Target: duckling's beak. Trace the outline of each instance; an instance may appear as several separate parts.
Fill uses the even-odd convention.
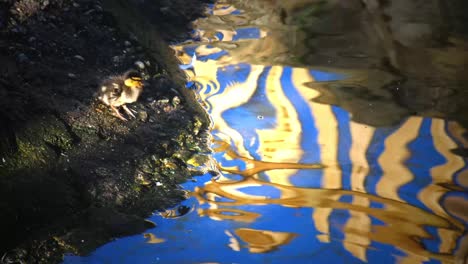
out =
[[[135,77],[131,77],[133,78],[129,78],[124,81],[124,84],[129,87],[134,88],[141,88],[143,87],[143,83],[141,78]]]

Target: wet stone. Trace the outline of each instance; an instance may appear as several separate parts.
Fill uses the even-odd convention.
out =
[[[143,122],[147,122],[149,117],[147,112],[145,111],[142,111],[138,112],[138,119]]]
[[[112,60],[114,63],[118,63],[122,61],[121,60],[120,56],[114,56],[112,59]]]
[[[159,104],[168,104],[169,103],[169,99],[165,98],[163,99],[161,99],[156,102]]]
[[[178,96],[174,96],[172,100],[172,105],[173,103],[174,107],[178,106],[181,102],[181,100]]]
[[[74,58],[78,60],[83,61],[85,60],[82,56],[78,55],[75,55]]]
[[[134,64],[135,66],[142,70],[145,68],[145,64],[141,61],[136,61]]]
[[[29,59],[24,53],[20,53],[19,55],[18,53],[17,59],[19,63],[25,63],[29,61]]]

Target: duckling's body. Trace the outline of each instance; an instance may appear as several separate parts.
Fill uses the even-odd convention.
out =
[[[143,90],[143,84],[142,79],[138,73],[132,72],[128,72],[121,76],[114,76],[107,79],[102,82],[99,88],[98,93],[98,97],[102,102],[111,107],[117,117],[125,121],[127,120],[120,114],[117,108],[121,106],[130,116],[135,117],[133,113],[128,108],[125,104],[136,102]]]

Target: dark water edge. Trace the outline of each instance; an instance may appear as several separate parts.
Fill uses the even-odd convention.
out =
[[[185,192],[179,188],[179,184],[200,172],[187,166],[187,160],[199,156],[205,149],[203,141],[208,119],[196,103],[192,93],[182,89],[185,80],[167,43],[186,36],[190,22],[203,14],[205,1],[135,1],[73,1],[63,0],[41,1],[13,0],[0,2],[0,178],[0,215],[2,222],[0,237],[0,263],[60,263],[64,253],[85,254],[113,238],[137,233],[155,225],[144,219],[156,210],[162,210],[184,199]],[[99,82],[110,75],[120,74],[130,68],[138,69],[146,78],[148,83],[139,101],[131,106],[138,112],[136,119],[124,122],[112,116],[109,108],[92,99]]]

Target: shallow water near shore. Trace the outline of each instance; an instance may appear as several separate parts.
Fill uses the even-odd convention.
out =
[[[67,256],[64,263],[351,263],[452,263],[467,244],[467,212],[468,166],[465,151],[468,141],[465,127],[457,121],[441,115],[416,115],[396,102],[390,91],[375,88],[377,83],[392,83],[396,77],[380,69],[364,69],[304,65],[296,61],[290,49],[273,40],[275,27],[256,26],[259,17],[226,3],[210,6],[209,16],[196,22],[192,40],[173,46],[182,64],[189,64],[195,52],[197,58],[186,72],[190,79],[187,89],[193,89],[212,120],[211,134],[213,163],[208,173],[182,185],[190,197],[175,209],[156,213],[149,220],[157,225],[143,234],[115,240],[85,257]]]

